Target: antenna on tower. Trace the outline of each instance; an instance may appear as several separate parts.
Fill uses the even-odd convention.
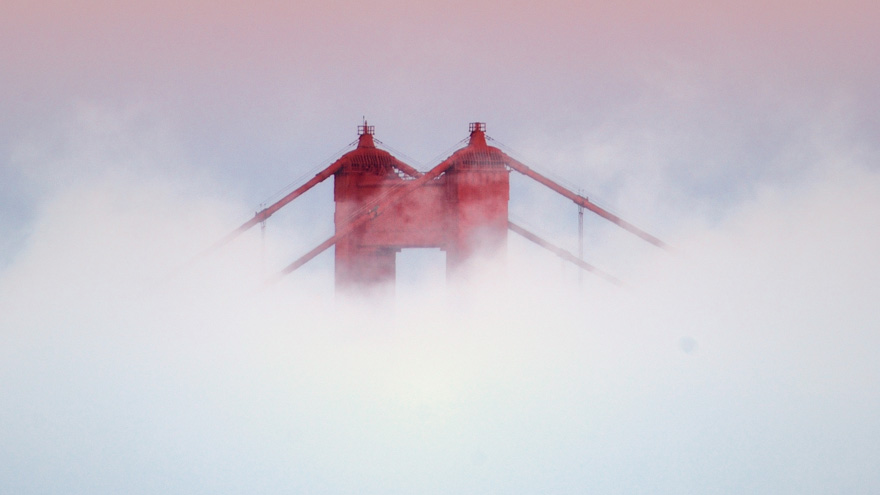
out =
[[[363,116],[363,125],[358,126],[358,136],[367,135],[374,135],[374,126],[369,126],[365,116]]]

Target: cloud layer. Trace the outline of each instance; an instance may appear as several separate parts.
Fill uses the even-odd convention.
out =
[[[876,316],[879,241],[869,227],[880,222],[880,176],[856,163],[821,166],[793,187],[764,189],[712,228],[678,228],[674,253],[625,248],[638,242],[627,237],[607,242],[593,254],[622,271],[629,285],[622,289],[588,277],[583,287],[551,257],[511,237],[507,276],[472,274],[469,284],[439,289],[426,277],[407,281],[395,302],[332,300],[326,269],[295,275],[273,290],[261,291],[258,235],[169,279],[180,262],[230,225],[238,207],[180,193],[179,174],[154,174],[160,165],[84,179],[48,195],[26,244],[0,278],[2,358],[3,487],[17,493],[220,492],[262,491],[427,493],[641,492],[871,493],[880,483],[873,467],[880,444]],[[80,158],[102,159],[98,145]],[[284,256],[284,247],[269,245],[270,256]]]

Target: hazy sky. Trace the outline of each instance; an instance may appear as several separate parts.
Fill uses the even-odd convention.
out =
[[[875,2],[458,2],[155,2],[11,2],[0,5],[0,372],[0,493],[768,493],[877,493],[880,489],[880,317],[877,312],[880,239],[880,5]],[[270,292],[256,292],[263,271],[282,267],[333,231],[329,183],[304,196],[270,221],[265,247],[256,232],[175,279],[166,276],[190,256],[248,218],[262,202],[352,142],[364,115],[397,155],[423,171],[451,153],[473,120],[487,122],[489,136],[527,164],[584,191],[590,198],[676,246],[664,254],[592,217],[587,222],[587,258],[628,283],[622,290],[587,276],[583,285],[559,260],[512,236],[502,282],[490,267],[459,291],[443,288],[439,253],[402,253],[403,291],[383,305],[332,300],[332,256],[325,254]],[[576,246],[576,207],[518,176],[512,178],[511,216],[570,250]]]

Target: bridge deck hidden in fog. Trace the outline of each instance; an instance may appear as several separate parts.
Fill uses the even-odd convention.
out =
[[[509,175],[511,170],[524,174],[571,200],[581,208],[591,211],[655,245],[665,246],[660,240],[531,169],[487,142],[484,123],[471,123],[469,143],[427,172],[421,172],[376,146],[373,138],[374,128],[365,124],[358,128],[358,146],[342,156],[310,180],[275,203],[257,212],[253,218],[219,241],[214,247],[219,247],[255,225],[264,221],[281,208],[323,180],[334,176],[335,234],[282,270],[278,277],[292,272],[331,246],[335,245],[335,279],[337,289],[346,290],[366,289],[395,281],[396,253],[405,248],[438,248],[446,252],[447,273],[452,274],[476,254],[488,254],[505,249],[508,231],[512,231],[550,250],[570,262],[610,280],[615,280],[577,257],[513,223],[508,219]]]

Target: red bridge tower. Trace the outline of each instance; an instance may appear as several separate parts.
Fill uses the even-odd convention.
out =
[[[331,246],[335,245],[335,277],[337,289],[356,289],[394,282],[396,254],[400,249],[426,247],[439,248],[446,252],[447,273],[454,272],[480,252],[496,253],[505,251],[508,229],[518,234],[582,268],[612,281],[616,280],[575,256],[515,224],[508,219],[509,177],[511,169],[521,173],[571,200],[583,209],[588,210],[655,245],[666,246],[660,240],[544,176],[487,143],[484,123],[471,123],[469,143],[424,174],[374,145],[374,128],[365,123],[358,130],[358,145],[307,182],[268,207],[256,213],[253,218],[219,241],[208,250],[221,246],[267,218],[317,184],[334,176],[335,234],[282,270],[279,277],[295,270]]]
[[[369,222],[363,224],[336,242],[335,269],[337,287],[344,288],[395,282],[395,254],[403,248],[439,248],[446,252],[448,271],[452,272],[479,250],[500,250],[506,246],[508,225],[509,173],[502,153],[496,148],[487,146],[484,123],[471,124],[470,144],[446,160],[445,172],[399,200]],[[405,175],[396,165],[396,159],[389,153],[375,147],[373,140],[373,126],[360,126],[358,147],[341,158],[343,164],[334,175],[335,224],[338,234],[361,214],[378,213],[383,201],[402,191],[421,174]]]

